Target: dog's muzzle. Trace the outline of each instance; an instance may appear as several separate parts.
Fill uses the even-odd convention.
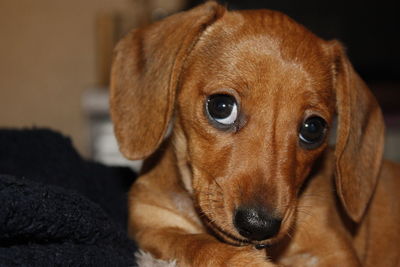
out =
[[[236,209],[234,220],[234,224],[240,235],[252,241],[260,241],[268,239],[278,234],[281,224],[281,219],[271,216],[264,208],[256,207],[240,207]]]

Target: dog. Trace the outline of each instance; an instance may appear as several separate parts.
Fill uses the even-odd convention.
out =
[[[176,260],[179,266],[400,266],[400,166],[382,159],[384,143],[384,123],[379,105],[368,88],[352,67],[340,42],[322,40],[282,13],[266,10],[230,11],[215,2],[207,2],[195,8],[176,14],[143,28],[134,30],[122,39],[116,47],[111,76],[110,103],[115,132],[122,153],[129,159],[146,159],[140,176],[129,192],[129,234],[141,248],[159,259]],[[333,147],[328,144],[328,135],[336,132],[336,142]],[[337,116],[337,130],[333,125]]]

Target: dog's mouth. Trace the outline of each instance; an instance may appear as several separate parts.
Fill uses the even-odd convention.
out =
[[[235,246],[243,246],[251,244],[249,240],[242,238],[236,236],[218,226],[217,224],[208,218],[206,218],[206,224],[209,230],[210,231],[218,238],[222,241]]]
[[[239,230],[227,230],[220,226],[213,220],[206,215],[205,214],[203,218],[206,225],[210,232],[216,237],[222,241],[229,244],[236,246],[246,246],[250,245],[255,247],[257,249],[263,249],[271,247],[286,236],[290,236],[289,231],[293,222],[293,219],[295,208],[289,208],[285,213],[283,217],[279,231],[275,235],[259,240],[248,238],[240,234]],[[232,229],[236,229],[233,226]]]
[[[261,202],[256,202],[246,201],[246,203],[253,203],[252,205],[236,204],[238,199],[232,198],[229,194],[225,194],[224,187],[217,183],[217,179],[213,179],[214,183],[210,183],[204,188],[198,188],[195,192],[195,205],[198,213],[204,224],[211,234],[223,242],[236,246],[254,246],[259,249],[270,247],[287,235],[294,221],[294,216],[296,208],[296,202],[287,198],[283,201],[277,201],[274,203],[280,203],[280,207],[267,207]],[[282,207],[287,207],[283,210],[282,211]]]
[[[222,229],[214,223],[211,221],[209,221],[208,224],[209,229],[214,235],[215,236],[222,241],[231,245],[238,246],[253,246],[257,249],[263,249],[268,248],[274,245],[280,238],[277,236],[278,237],[273,237],[268,239],[259,241],[246,238],[243,238]]]

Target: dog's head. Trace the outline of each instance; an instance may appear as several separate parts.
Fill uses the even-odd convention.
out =
[[[163,140],[169,124],[173,123],[173,138],[184,185],[193,195],[196,205],[214,231],[228,242],[238,244],[243,243],[266,244],[286,234],[295,217],[298,194],[314,163],[327,146],[327,134],[337,113],[338,127],[335,152],[337,192],[348,215],[357,222],[361,219],[373,192],[378,174],[382,155],[384,127],[379,107],[368,89],[354,71],[339,43],[320,39],[283,14],[267,10],[230,12],[212,1],[192,10],[178,14],[127,35],[118,45],[112,71],[111,108],[116,134],[122,151],[127,158],[135,159],[147,157],[155,151]]]

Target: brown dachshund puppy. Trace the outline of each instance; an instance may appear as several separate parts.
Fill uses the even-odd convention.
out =
[[[141,176],[132,188],[129,197],[129,232],[142,248],[160,259],[175,259],[182,266],[400,266],[400,167],[382,160],[384,141],[384,124],[379,106],[367,87],[355,72],[338,42],[322,40],[283,14],[267,10],[231,12],[214,2],[209,2],[189,11],[180,13],[128,34],[117,46],[112,72],[111,97],[111,110],[120,149],[128,159],[146,159]],[[327,134],[336,131],[336,148],[328,148]],[[336,114],[338,118],[337,132],[332,126]]]

